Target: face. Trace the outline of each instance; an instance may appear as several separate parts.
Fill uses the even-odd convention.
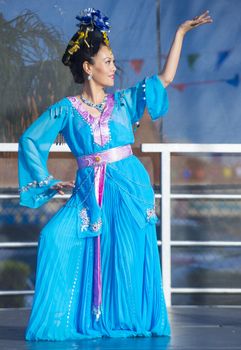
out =
[[[103,87],[113,86],[114,85],[114,81],[116,69],[114,57],[112,51],[107,47],[103,45],[102,45],[99,50],[97,54],[93,57],[94,61],[94,65],[89,65],[89,70],[92,74],[92,80],[97,84]]]

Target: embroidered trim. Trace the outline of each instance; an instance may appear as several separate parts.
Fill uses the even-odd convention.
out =
[[[45,179],[39,182],[35,181],[31,182],[26,185],[22,187],[18,190],[21,194],[21,192],[25,192],[27,191],[31,188],[42,187],[48,185],[51,179],[52,181],[53,177],[52,175],[48,175]]]
[[[101,308],[102,307],[98,307],[98,308],[94,306],[93,307],[92,312],[95,316],[97,322],[98,321],[102,313]]]
[[[71,314],[71,310],[74,296],[77,284],[78,277],[79,273],[80,265],[80,259],[78,259],[77,262],[76,268],[74,276],[74,281],[72,285],[71,293],[69,302],[68,306],[68,310],[66,320],[67,318],[66,325],[68,328],[69,326]]]
[[[148,208],[146,211],[146,217],[148,222],[149,222],[153,219],[156,219],[157,217],[155,212],[155,208]]]
[[[142,92],[143,94],[142,99],[145,100],[146,100],[146,83],[145,82],[141,85],[142,87]]]
[[[82,221],[80,229],[81,229],[81,232],[86,231],[88,229],[89,225],[89,218],[87,213],[87,209],[85,208],[83,208],[80,212],[80,214],[79,214]]]
[[[102,222],[101,217],[97,222],[91,225],[91,228],[94,232],[98,232],[100,229],[102,225]]]
[[[88,111],[84,109],[83,105],[78,98],[73,96],[67,97],[71,103],[74,108],[76,109],[79,114],[90,127],[95,143],[101,146],[108,144],[111,140],[111,135],[109,126],[109,122],[114,105],[114,94],[109,94],[107,98],[106,106],[105,107],[99,118],[93,117]]]
[[[84,208],[80,211],[79,215],[82,221],[81,224],[80,228],[81,232],[85,231],[90,228],[91,231],[98,232],[100,229],[102,225],[102,221],[100,217],[96,223],[92,224],[90,224],[90,219],[87,212],[87,208]]]

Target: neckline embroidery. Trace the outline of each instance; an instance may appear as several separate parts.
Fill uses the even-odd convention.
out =
[[[71,96],[67,97],[70,102],[75,109],[84,121],[90,126],[91,132],[94,138],[94,142],[99,145],[102,146],[106,145],[111,139],[110,129],[109,126],[109,122],[114,106],[114,94],[107,94],[107,101],[103,111],[98,118],[91,115],[84,107],[80,100],[76,96]]]

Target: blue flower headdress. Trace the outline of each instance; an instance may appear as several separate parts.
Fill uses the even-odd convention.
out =
[[[108,21],[108,17],[101,13],[101,11],[93,8],[88,8],[81,11],[79,15],[75,18],[80,22],[76,24],[80,28],[79,30],[70,41],[65,54],[63,63],[67,66],[72,55],[80,49],[81,44],[85,44],[89,49],[90,46],[87,40],[88,36],[88,32],[98,29],[103,35],[103,40],[108,47],[110,46],[109,39],[107,33],[110,32],[110,25]]]
[[[83,10],[80,12],[80,16],[76,16],[76,18],[79,22],[81,22],[76,25],[81,28],[81,26],[86,26],[94,29],[95,28],[99,29],[102,32],[109,32],[110,30],[110,26],[108,20],[109,18],[103,14],[98,10],[96,10],[93,8],[90,8]]]

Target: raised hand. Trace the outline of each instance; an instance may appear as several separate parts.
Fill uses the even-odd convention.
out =
[[[193,18],[192,20],[188,20],[183,23],[179,26],[177,30],[172,44],[170,49],[163,69],[159,77],[162,82],[163,86],[166,87],[172,82],[175,76],[178,65],[182,47],[183,40],[186,33],[192,29],[204,24],[210,23],[213,21],[210,15],[208,10],[202,14]]]
[[[51,189],[56,189],[59,194],[63,195],[65,194],[63,190],[64,189],[72,188],[75,187],[75,182],[73,181],[68,181],[64,182],[60,182],[52,186]]]
[[[183,32],[183,34],[185,34],[192,29],[207,23],[212,23],[213,21],[210,15],[208,10],[202,14],[193,18],[192,20],[188,20],[183,23],[179,26],[179,30]]]

